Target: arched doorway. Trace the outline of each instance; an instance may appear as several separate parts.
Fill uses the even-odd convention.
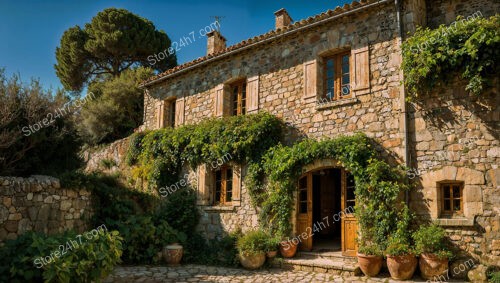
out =
[[[296,232],[300,239],[300,249],[308,251],[341,251],[343,256],[355,256],[356,252],[356,241],[357,223],[353,213],[355,202],[354,190],[355,188],[353,176],[333,160],[323,160],[325,161],[316,162],[304,168],[305,173],[299,178],[298,187],[296,223]]]

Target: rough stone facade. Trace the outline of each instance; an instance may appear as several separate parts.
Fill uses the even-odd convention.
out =
[[[130,138],[129,137],[116,141],[104,147],[94,148],[83,151],[83,158],[86,165],[85,170],[90,172],[91,171],[98,171],[114,172],[118,170],[127,170],[125,161],[127,150],[129,146]],[[106,163],[110,165],[106,165]]]
[[[51,234],[62,232],[69,229],[74,229],[82,233],[86,228],[86,221],[92,213],[90,196],[90,192],[82,189],[71,189],[61,188],[58,179],[46,176],[32,176],[28,178],[8,177],[0,177],[0,242],[10,239],[15,239],[19,235],[31,230]]]
[[[225,86],[241,79],[246,79],[249,98],[255,104],[248,112],[266,111],[281,118],[297,130],[286,134],[289,144],[299,137],[320,138],[363,132],[376,141],[381,154],[391,162],[410,165],[417,188],[410,195],[411,207],[423,218],[434,220],[445,226],[455,243],[468,255],[489,263],[498,263],[500,259],[498,247],[500,207],[499,190],[499,136],[498,81],[494,83],[494,88],[477,99],[472,99],[465,91],[463,82],[457,81],[445,89],[440,89],[419,102],[404,103],[405,92],[400,83],[403,77],[401,69],[401,37],[394,1],[382,1],[377,5],[357,11],[353,9],[333,13],[332,20],[318,20],[318,24],[293,33],[280,30],[256,46],[220,55],[196,62],[197,66],[181,69],[165,75],[161,82],[148,84],[145,88],[144,128],[155,129],[158,121],[158,101],[175,99],[181,108],[176,110],[176,115],[182,115],[182,123],[194,124],[206,118],[227,115],[220,108]],[[406,0],[403,4],[401,16],[404,36],[420,25],[434,27],[440,24],[450,24],[458,15],[469,16],[479,11],[485,17],[499,12],[500,6],[498,1],[477,0],[473,1],[440,1]],[[346,50],[351,53],[351,97],[334,101],[321,101],[324,57]],[[230,207],[227,211],[211,211],[210,205],[205,205],[202,224],[208,232],[229,231],[254,225],[249,197],[243,183],[241,191],[241,206]],[[444,181],[458,181],[463,183],[463,217],[444,218],[441,214],[439,184]],[[366,79],[361,75],[365,72],[369,73]],[[301,22],[300,27],[308,25]]]

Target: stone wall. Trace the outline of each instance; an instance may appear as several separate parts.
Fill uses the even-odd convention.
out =
[[[454,21],[455,21],[457,16],[462,16],[465,20],[468,17],[473,17],[476,15],[481,15],[484,17],[488,17],[500,13],[500,1],[484,0],[426,0],[427,12],[427,25],[432,28],[434,28],[442,24],[448,25]]]
[[[61,188],[58,179],[46,176],[32,176],[28,178],[8,177],[0,177],[0,242],[9,239],[13,239],[27,231],[31,230],[51,234],[62,232],[65,230],[72,229],[81,232],[86,229],[86,220],[91,216],[91,207],[90,192],[82,189],[73,189]]]
[[[130,137],[126,137],[126,138],[116,141],[110,144],[88,149],[83,152],[83,158],[86,164],[85,170],[90,172],[93,171],[103,171],[109,173],[115,172],[120,170],[122,171],[127,170],[127,166],[125,160],[130,141]],[[112,166],[107,167],[106,163],[110,164]]]

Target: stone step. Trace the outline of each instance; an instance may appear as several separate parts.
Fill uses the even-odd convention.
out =
[[[304,251],[300,251],[297,256],[299,257],[306,258],[310,258],[314,259],[317,258],[329,259],[335,261],[342,261],[342,262],[355,264],[357,263],[357,259],[356,257],[352,257],[344,256],[340,253],[338,252],[318,252],[310,251],[312,252]]]
[[[301,255],[297,257],[293,258],[279,259],[275,259],[272,266],[288,270],[292,270],[311,271],[332,274],[338,275],[357,276],[361,275],[362,273],[357,263],[349,262],[339,259],[319,258],[305,257]]]

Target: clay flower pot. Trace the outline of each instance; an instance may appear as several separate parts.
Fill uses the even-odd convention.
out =
[[[239,255],[240,262],[244,268],[252,270],[260,268],[264,263],[266,259],[266,255],[264,252],[256,253],[250,253],[240,252]]]
[[[291,258],[295,256],[297,249],[298,243],[296,244],[292,241],[282,241],[279,246],[280,252],[283,257],[287,258]]]
[[[435,278],[439,278],[439,276],[447,274],[449,262],[447,258],[440,258],[434,254],[427,253],[423,253],[420,257],[419,262],[419,266],[422,278],[429,280],[433,280]]]
[[[407,280],[412,278],[417,266],[418,261],[414,254],[408,254],[407,255],[395,256],[387,255],[387,266],[389,270],[391,277],[396,280]]]
[[[163,255],[165,262],[169,265],[179,265],[183,255],[183,248],[180,244],[176,243],[173,244],[169,245],[168,245],[163,248]]]
[[[380,271],[382,266],[383,258],[382,256],[359,254],[358,252],[357,257],[359,266],[362,271],[366,276],[373,277],[377,275]]]
[[[267,253],[266,251],[266,255],[268,258],[272,258],[276,257],[277,253],[277,251],[268,251]]]

